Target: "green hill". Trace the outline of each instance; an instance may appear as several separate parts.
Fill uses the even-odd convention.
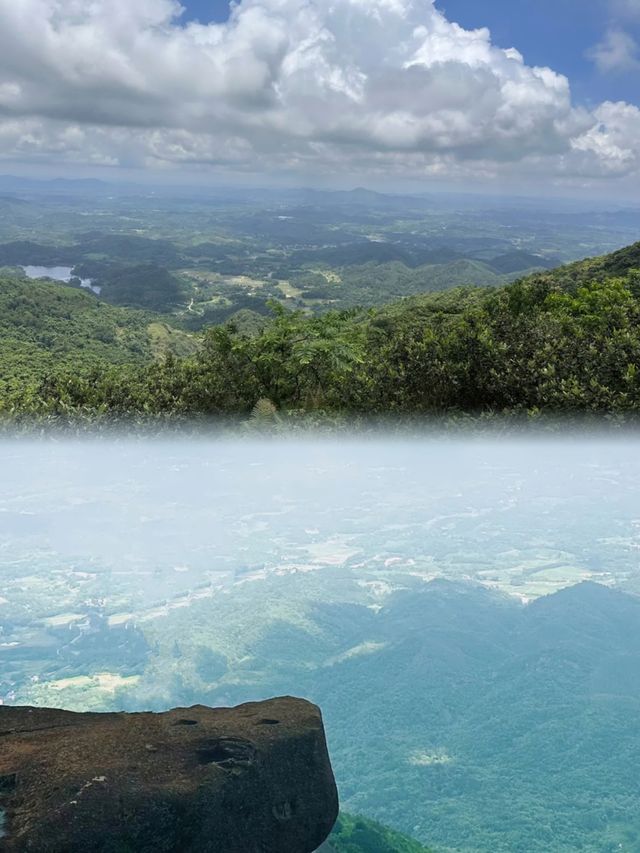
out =
[[[272,322],[247,328],[241,323],[212,327],[205,332],[202,349],[189,358],[152,364],[150,356],[169,351],[179,355],[195,347],[193,340],[167,326],[149,336],[150,315],[106,306],[84,293],[40,283],[4,282],[2,297],[5,375],[14,377],[8,408],[29,412],[112,412],[129,415],[179,415],[249,414],[259,399],[269,399],[279,411],[377,415],[592,413],[636,416],[640,411],[640,243],[614,254],[539,273],[501,287],[469,287],[426,293],[367,310],[361,308],[315,316],[285,310],[274,302]],[[371,267],[371,276],[392,268],[398,273],[398,264]],[[43,368],[55,368],[58,376],[42,381]]]
[[[326,847],[327,853],[428,853],[427,848],[406,836],[365,818],[342,813]]]
[[[151,656],[125,707],[239,703],[250,697],[295,691],[321,706],[343,807],[350,812],[371,815],[384,825],[415,836],[439,850],[466,853],[569,853],[636,853],[640,848],[640,791],[637,783],[640,737],[637,721],[640,710],[640,598],[593,583],[584,583],[541,598],[525,607],[517,598],[462,582],[411,580],[404,574],[377,614],[367,603],[328,601],[338,585],[346,592],[344,571],[323,569],[316,577],[273,578],[259,597],[273,603],[260,626],[241,592],[222,604],[205,601],[190,609],[178,608],[160,627],[146,629],[148,643],[159,642],[165,651]],[[344,817],[330,843],[340,853],[420,850],[380,828]],[[195,643],[229,653],[229,634],[241,639],[240,648],[227,658],[227,673],[216,682],[202,683],[195,654],[186,651],[189,631]],[[225,621],[224,631],[212,627],[212,614]],[[169,653],[178,641],[183,655],[177,660]]]
[[[49,373],[67,370],[77,373],[107,365],[141,365],[166,352],[187,355],[195,350],[192,338],[162,322],[162,318],[147,312],[112,307],[84,290],[42,280],[28,280],[7,274],[0,276],[0,387],[7,391],[23,388],[31,381],[39,381]]]
[[[640,241],[630,246],[610,254],[580,261],[560,267],[545,274],[563,286],[569,288],[595,280],[601,280],[611,277],[627,276],[631,270],[640,270]]]
[[[302,290],[308,298],[313,298],[314,294],[323,299],[338,300],[341,308],[380,306],[381,298],[388,302],[423,292],[446,291],[461,284],[480,287],[499,286],[506,282],[506,278],[481,261],[459,259],[444,263],[431,263],[412,268],[401,262],[369,263],[365,265],[342,268],[339,272],[340,284],[325,284],[319,288],[315,281],[319,276],[311,277],[314,289],[309,291]]]

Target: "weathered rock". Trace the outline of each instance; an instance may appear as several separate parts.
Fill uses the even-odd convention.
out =
[[[3,851],[36,851],[44,853],[152,853],[208,853],[310,853],[323,843],[337,818],[338,800],[319,709],[303,700],[281,698],[231,709],[212,709],[201,706],[158,714],[76,714],[57,710],[0,707],[0,806],[6,810],[6,835],[0,842]]]

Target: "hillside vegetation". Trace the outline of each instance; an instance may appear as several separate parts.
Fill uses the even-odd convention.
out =
[[[335,828],[330,838],[330,852],[335,853],[428,853],[427,849],[417,842],[405,836],[375,822],[359,816],[356,817],[342,813],[339,818]]]
[[[291,581],[275,579],[268,588],[274,618],[254,633],[255,613],[248,608],[232,617],[233,598],[224,604],[225,631],[245,638],[249,665],[227,659],[228,672],[207,674],[208,686],[201,683],[184,639],[190,630],[197,643],[212,647],[212,612],[220,619],[220,602],[176,609],[174,617],[149,631],[147,639],[162,645],[161,655],[152,654],[146,668],[127,699],[129,709],[154,701],[158,707],[174,704],[240,702],[251,696],[295,690],[322,707],[343,808],[414,836],[438,850],[465,853],[561,853],[633,853],[640,849],[639,791],[638,786],[640,683],[636,658],[640,650],[640,599],[593,583],[577,585],[524,606],[515,598],[468,584],[436,580],[429,584],[402,576],[402,587],[384,599],[383,609],[377,615],[366,604],[319,601],[318,588],[340,584],[344,572],[323,570],[317,580],[305,575],[298,587],[313,586],[307,605],[295,602],[304,620],[283,622],[283,606]],[[415,852],[373,826],[351,827],[349,819],[338,828],[338,851],[386,851],[389,847],[375,847],[376,835],[394,850]],[[183,656],[172,659],[170,649],[177,640]]]
[[[86,291],[41,280],[30,281],[14,276],[0,276],[0,388],[8,395],[17,391],[23,392],[34,382],[47,383],[47,377],[53,372],[62,373],[94,369],[101,370],[114,365],[142,365],[169,352],[185,355],[195,350],[194,339],[162,322],[162,318],[146,312],[121,309],[108,305]]]
[[[531,276],[507,286],[495,288],[464,288],[408,298],[380,308],[335,312],[313,317],[272,304],[273,320],[265,326],[239,329],[232,323],[208,329],[201,349],[191,357],[140,365],[147,353],[141,314],[107,314],[108,321],[96,324],[112,308],[80,302],[87,319],[56,303],[53,291],[41,291],[47,297],[38,314],[46,317],[47,332],[36,330],[26,336],[27,345],[43,347],[38,335],[48,334],[63,313],[65,346],[83,350],[92,339],[88,357],[69,365],[69,358],[57,358],[55,346],[48,348],[48,365],[57,360],[61,370],[20,389],[14,381],[4,406],[40,414],[110,411],[120,414],[205,415],[250,413],[259,400],[269,400],[278,412],[305,411],[364,415],[511,412],[603,412],[629,414],[640,410],[640,243],[616,253]],[[116,317],[131,317],[131,325],[118,328]],[[76,293],[61,297],[61,305],[83,296]],[[24,335],[16,340],[16,350],[25,347]],[[97,335],[112,336],[103,345]],[[10,358],[14,347],[5,340]],[[12,313],[11,328],[18,326]]]

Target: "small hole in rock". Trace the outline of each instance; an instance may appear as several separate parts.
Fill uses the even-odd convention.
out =
[[[194,726],[198,724],[198,721],[194,720],[186,719],[179,719],[172,724],[175,726]]]
[[[199,748],[196,752],[197,758],[199,763],[204,765],[214,763],[223,766],[237,764],[246,764],[251,762],[255,756],[255,749],[251,743],[237,739],[224,739],[213,743],[208,746]]]
[[[8,774],[6,775],[0,775],[0,796],[6,796],[10,794],[15,790],[17,783],[17,778],[16,774]]]
[[[272,809],[272,813],[277,820],[283,822],[291,820],[294,813],[294,804],[290,802],[287,801],[274,805]]]
[[[264,718],[259,721],[258,725],[277,725],[281,722],[280,721],[275,719]]]

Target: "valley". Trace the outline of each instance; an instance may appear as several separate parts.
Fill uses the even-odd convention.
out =
[[[570,261],[609,252],[634,241],[640,229],[640,210],[597,204],[590,215],[579,204],[559,201],[554,211],[532,199],[519,204],[508,198],[466,195],[394,195],[366,191],[326,192],[310,190],[162,189],[79,182],[23,182],[0,178],[0,273],[17,273],[20,267],[65,268],[82,282],[90,279],[100,298],[111,304],[160,312],[193,330],[225,321],[243,309],[265,316],[269,300],[282,301],[287,307],[312,312],[378,305],[421,292],[445,290],[459,285],[498,286],[536,270],[549,269]]]
[[[474,0],[0,0],[0,718],[0,849],[9,853],[329,853],[640,853],[640,0],[514,2]]]
[[[277,694],[305,695],[322,705],[344,808],[401,830],[439,851],[545,851],[543,825],[568,849],[633,851],[640,829],[634,822],[634,758],[640,746],[633,721],[638,698],[635,670],[638,617],[640,522],[637,515],[635,438],[602,440],[575,437],[564,442],[509,440],[330,441],[120,440],[75,442],[5,441],[2,447],[3,485],[0,491],[0,524],[7,532],[0,553],[2,575],[0,692],[5,703],[101,710],[235,704]],[[608,737],[626,745],[603,756]],[[550,772],[562,800],[548,788]]]
[[[84,184],[67,183],[53,196],[46,182],[0,199],[10,217],[0,227],[0,419],[3,426],[29,419],[48,424],[143,423],[264,417],[275,427],[298,421],[430,417],[511,417],[530,419],[567,413],[634,421],[639,408],[640,243],[556,267],[560,262],[611,249],[638,236],[640,216],[635,209],[595,207],[591,220],[577,204],[558,201],[551,212],[528,203],[467,196],[397,196],[363,192],[250,191],[139,195],[139,190],[98,185],[89,201]],[[413,223],[410,240],[398,217]]]

